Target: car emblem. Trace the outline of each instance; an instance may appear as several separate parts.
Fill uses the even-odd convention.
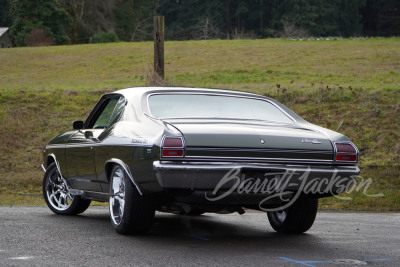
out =
[[[311,139],[313,140],[309,139],[302,139],[302,143],[308,143],[317,144],[321,144],[321,142],[316,139]]]
[[[264,144],[266,142],[262,139],[260,140],[261,144]]]

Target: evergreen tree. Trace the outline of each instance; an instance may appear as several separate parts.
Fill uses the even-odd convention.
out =
[[[346,37],[364,34],[370,36],[387,36],[400,35],[400,0],[34,0],[0,0],[0,23],[6,26],[13,24],[11,32],[17,45],[24,45],[27,34],[32,33],[46,35],[56,44],[69,43],[86,43],[96,34],[104,32],[115,32],[121,40],[129,41],[152,40],[153,36],[153,15],[164,15],[166,39],[173,40],[228,38],[331,36],[342,36]]]
[[[377,18],[377,30],[376,34],[382,36],[400,36],[400,0],[379,0],[378,3],[379,12]]]
[[[0,0],[0,27],[11,26],[12,24],[12,19],[10,9],[10,1],[8,0]]]
[[[15,19],[10,31],[17,46],[22,46],[26,45],[25,38],[32,30],[43,30],[52,41],[56,44],[65,44],[70,42],[68,35],[71,20],[67,12],[63,9],[59,8],[58,3],[54,0],[38,0],[34,1],[26,0],[14,0],[13,10],[13,14],[15,14]]]
[[[366,2],[365,0],[342,0],[340,4],[340,11],[341,16],[339,18],[339,33],[344,36],[347,37],[358,35],[362,32],[362,26],[361,21],[362,19],[360,13],[359,14],[360,9],[364,7]]]

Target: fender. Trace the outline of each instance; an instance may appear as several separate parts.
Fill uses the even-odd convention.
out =
[[[48,159],[49,157],[53,158],[53,161],[56,165],[56,167],[61,177],[64,178],[62,174],[59,166],[59,162],[57,160],[56,156],[52,153],[50,154],[48,154],[46,158]],[[50,162],[47,160],[46,164],[46,168],[42,163],[41,166],[43,171],[46,172],[47,168],[50,164],[47,164]]]
[[[125,172],[128,176],[138,191],[140,195],[144,195],[143,194],[141,190],[135,181],[129,168],[122,160],[114,158],[107,160],[105,166],[105,170],[107,170],[107,165],[112,164],[117,164],[123,168]],[[106,171],[107,178],[110,179],[109,175],[108,175]]]
[[[56,165],[56,167],[58,171],[61,178],[61,179],[65,180],[61,172],[61,170],[59,166],[59,162],[57,160],[56,156],[52,153],[50,154],[48,154],[47,157],[46,167],[48,167],[51,163],[49,164],[48,158],[51,157]],[[82,191],[76,190],[71,188],[67,181],[66,182],[68,191],[72,194],[75,195],[82,195]],[[43,164],[41,166],[45,173],[47,170]]]

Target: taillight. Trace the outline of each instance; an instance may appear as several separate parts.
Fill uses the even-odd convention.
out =
[[[358,156],[358,151],[356,147],[351,143],[334,143],[335,149],[335,161],[338,162],[353,162],[353,163],[357,162]]]
[[[184,145],[183,138],[181,137],[164,137],[161,147],[161,156],[164,157],[183,157],[184,155]]]

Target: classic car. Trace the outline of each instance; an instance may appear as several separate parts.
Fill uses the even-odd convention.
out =
[[[247,208],[266,212],[273,230],[285,233],[302,233],[308,230],[314,222],[318,207],[318,199],[339,194],[351,186],[355,176],[359,174],[358,162],[358,149],[345,135],[308,123],[284,105],[270,98],[255,94],[231,90],[195,88],[155,87],[139,87],[125,89],[103,95],[86,120],[73,122],[73,130],[54,137],[43,149],[43,194],[48,207],[56,214],[73,215],[85,212],[92,200],[109,202],[110,221],[118,234],[143,234],[150,230],[156,211],[195,216],[210,212],[222,214],[236,212],[243,214]]]

